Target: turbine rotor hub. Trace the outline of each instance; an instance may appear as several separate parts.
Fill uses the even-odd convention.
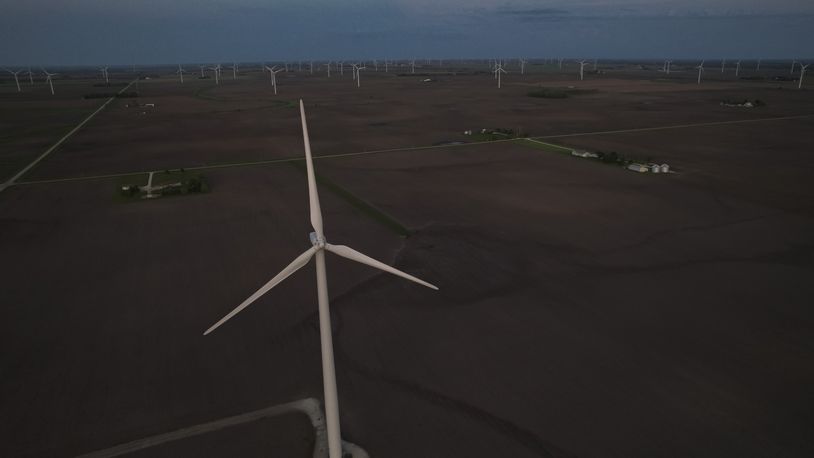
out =
[[[322,249],[325,247],[326,243],[326,239],[322,236],[318,236],[314,231],[309,234],[309,238],[313,246],[318,247],[316,248]]]

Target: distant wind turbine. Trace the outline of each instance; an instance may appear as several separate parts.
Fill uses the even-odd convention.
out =
[[[28,67],[27,73],[29,77],[30,85],[31,86],[33,86],[34,85],[33,76],[34,73],[32,72],[30,67]]]
[[[361,66],[362,67],[355,65],[357,64],[353,64],[354,73],[356,82],[357,84],[357,88],[361,87],[360,86],[360,71],[366,68],[367,67]]]
[[[761,61],[761,59],[759,59],[757,60],[756,71],[760,71]]]
[[[236,80],[236,75],[238,71],[238,65],[235,61],[235,63],[233,63],[231,67],[233,71],[233,80]]]
[[[58,75],[58,73],[50,73],[48,72],[44,69],[42,69],[44,74],[46,75],[46,82],[49,83],[51,93],[54,95],[53,78],[53,77]]]
[[[804,76],[805,72],[806,72],[807,68],[810,64],[811,63],[804,65],[800,62],[800,76],[798,85],[798,89],[801,89]]]
[[[183,75],[185,72],[180,64],[178,66],[178,70],[175,72],[179,75],[180,79],[180,83],[183,84],[184,82]]]
[[[527,61],[524,59],[519,59],[520,67],[521,71],[521,75],[525,75],[524,74],[525,65],[527,64]]]
[[[494,72],[497,80],[497,86],[499,90],[501,87],[501,73],[506,73],[508,72],[503,69],[502,65],[496,64]]]
[[[329,61],[325,64],[327,67],[327,77],[330,78],[331,76],[331,62]]]
[[[216,86],[217,85],[219,85],[220,79],[220,72],[221,66],[219,63],[217,66],[213,67],[209,67],[209,69],[213,70],[215,75]]]
[[[415,59],[412,59],[411,62],[411,73],[415,74]]]
[[[721,73],[724,73],[725,69],[726,61],[726,59],[723,59],[721,65]]]
[[[99,69],[103,76],[105,80],[106,85],[109,85],[108,68],[109,67],[100,67]]]
[[[671,65],[673,61],[669,60],[667,61],[666,62],[666,74],[669,75],[671,71]]]
[[[277,93],[276,74],[284,70],[285,69],[274,70],[278,67],[275,66],[271,68],[267,66],[264,68],[270,72],[270,80],[273,87],[274,94],[277,95]]]
[[[314,231],[308,235],[312,246],[299,256],[279,273],[237,307],[204,332],[206,336],[243,310],[309,262],[311,258],[315,258],[319,322],[326,425],[330,458],[342,458],[341,436],[333,344],[331,319],[325,260],[325,251],[403,278],[435,290],[439,289],[431,284],[374,259],[347,246],[328,244],[323,231],[323,222],[303,101],[299,100],[306,162],[306,169],[309,195],[310,221]]]
[[[739,59],[736,63],[736,69],[735,73],[736,79],[739,75],[739,73],[741,65],[741,61]]]
[[[585,61],[583,60],[578,62],[580,65],[580,80],[584,80],[584,68],[589,64]]]
[[[22,70],[14,71],[10,71],[12,70],[5,69],[7,72],[13,75],[16,85],[17,89],[17,92],[21,92],[21,89],[20,84],[18,78],[18,74],[22,72]]]
[[[792,62],[790,74],[793,74],[795,67],[798,61],[794,60]]]
[[[704,62],[703,59],[699,66],[696,67],[698,70],[697,84],[700,84],[701,80],[702,73],[704,70]]]

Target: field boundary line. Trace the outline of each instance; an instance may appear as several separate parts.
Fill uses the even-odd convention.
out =
[[[472,146],[510,142],[516,143],[520,140],[526,140],[562,149],[572,149],[563,146],[544,142],[540,139],[550,139],[609,134],[664,130],[698,127],[734,124],[809,118],[814,117],[814,114],[780,117],[751,119],[677,125],[576,133],[528,137],[476,142],[404,147],[322,155],[314,155],[313,160],[339,158],[388,153],[416,151],[441,148]],[[0,192],[5,187],[15,185],[27,185],[105,179],[158,172],[165,169],[116,173],[90,176],[71,177],[15,182],[8,182],[0,187]],[[293,157],[266,160],[184,167],[184,170],[204,170],[224,168],[256,166],[299,161],[303,161],[304,157],[297,156]]]
[[[79,130],[108,105],[120,94],[130,87],[135,81],[134,79],[127,85],[111,97],[81,122],[66,134],[28,165],[4,183],[0,185],[0,192],[12,185],[40,162],[48,156],[69,138]]]
[[[527,137],[530,139],[546,139],[610,134],[639,132],[676,129],[711,126],[734,124],[757,122],[773,121],[808,118],[814,117],[814,114],[808,114],[804,115],[797,115],[781,117],[748,119],[744,120],[716,121],[712,122],[675,125],[667,126],[638,128],[588,132]]]

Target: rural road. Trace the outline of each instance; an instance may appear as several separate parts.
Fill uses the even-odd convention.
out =
[[[78,181],[95,180],[137,175],[146,175],[157,171],[151,170],[126,172],[89,176],[47,179],[49,180],[16,181],[48,155],[84,125],[114,99],[111,98],[75,128],[52,146],[48,150],[4,184],[0,185],[0,192],[11,185],[26,185]],[[713,126],[789,120],[814,117],[814,114],[792,116],[696,123],[602,131],[579,132],[575,133],[529,137],[526,139],[538,142],[542,139],[550,139],[574,137],[665,130]],[[363,151],[314,156],[314,159],[327,159],[367,155],[446,148],[484,144],[491,144],[516,141],[517,139],[500,140],[455,144],[417,146]],[[207,170],[211,169],[265,165],[303,160],[302,156],[298,155],[294,157],[270,160],[208,165],[184,168],[186,170]],[[544,143],[549,146],[560,147],[559,145]]]

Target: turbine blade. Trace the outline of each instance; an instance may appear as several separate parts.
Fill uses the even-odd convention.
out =
[[[338,245],[326,244],[325,249],[335,254],[360,263],[365,264],[378,269],[406,279],[438,291],[438,287],[417,278],[367,256],[349,247],[342,245]]]
[[[308,186],[309,190],[310,210],[310,218],[312,226],[318,237],[323,237],[323,228],[321,211],[314,171],[309,137],[303,101],[300,98],[300,106],[306,161]]]
[[[313,247],[308,250],[299,256],[284,269],[253,294],[237,307],[204,332],[204,335],[207,335],[219,327],[238,313],[247,307],[263,295],[292,274],[307,264],[310,259],[317,252],[317,247]]]

